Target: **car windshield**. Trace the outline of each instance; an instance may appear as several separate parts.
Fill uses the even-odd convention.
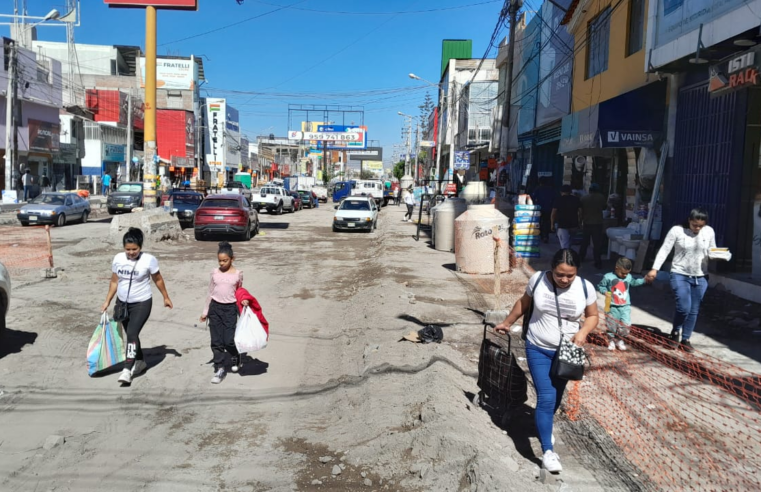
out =
[[[277,194],[277,188],[263,188],[261,191],[262,196],[263,195],[268,194]]]
[[[125,183],[118,186],[117,190],[118,192],[133,193],[140,193],[143,189],[143,185],[139,183]]]
[[[241,188],[243,187],[242,183],[238,182],[230,182],[225,185],[226,188]]]
[[[345,201],[340,205],[340,210],[366,211],[370,210],[369,202],[365,201]]]
[[[198,195],[188,194],[174,194],[172,197],[173,202],[176,204],[200,204],[202,200],[202,197]]]
[[[63,195],[43,194],[33,199],[30,203],[35,204],[63,205],[65,202],[65,196]]]
[[[236,200],[217,199],[206,199],[200,207],[207,208],[238,208],[240,203]]]

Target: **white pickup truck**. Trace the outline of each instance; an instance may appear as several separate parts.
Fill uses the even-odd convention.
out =
[[[270,186],[266,186],[261,188],[259,195],[252,198],[251,204],[258,212],[262,209],[266,209],[269,213],[275,213],[279,215],[285,210],[291,212],[295,212],[294,198],[282,187]]]
[[[326,203],[328,200],[328,191],[326,187],[321,185],[316,185],[312,187],[311,191],[315,193],[319,201]]]
[[[382,182],[378,180],[356,180],[356,184],[351,193],[352,196],[371,196],[379,207],[383,201],[383,193],[384,187]]]

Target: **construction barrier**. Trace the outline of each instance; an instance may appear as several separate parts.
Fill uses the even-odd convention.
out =
[[[575,454],[595,455],[588,463],[592,473],[622,476],[632,490],[661,490],[742,491],[761,490],[761,477],[757,472],[761,467],[761,376],[696,350],[693,354],[672,347],[667,335],[654,328],[633,326],[624,340],[628,347],[625,351],[608,349],[607,322],[618,323],[601,312],[598,329],[590,335],[586,347],[591,363],[583,381],[569,383],[559,421]],[[501,276],[501,305],[508,310],[524,293],[527,280],[534,272],[528,263],[511,252],[511,273]],[[493,291],[493,281],[489,276],[467,277],[484,297]]]
[[[50,234],[50,226],[36,226],[32,227],[3,227],[0,233],[0,262],[12,273],[22,273],[27,270],[53,267],[53,261],[52,246]]]

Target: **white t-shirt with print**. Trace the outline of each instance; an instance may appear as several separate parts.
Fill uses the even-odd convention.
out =
[[[152,255],[145,253],[141,253],[137,261],[129,260],[124,252],[115,255],[112,265],[112,272],[118,276],[118,280],[117,297],[123,302],[133,303],[146,301],[152,298],[151,281],[151,275],[159,272],[159,267],[157,259]],[[131,273],[133,276],[131,287],[129,282]],[[126,297],[129,289],[129,298]]]
[[[537,272],[530,279],[525,292],[533,298],[534,308],[529,325],[527,337],[528,341],[537,346],[548,350],[556,350],[560,342],[560,329],[558,325],[557,307],[552,283],[547,277],[546,272]],[[557,288],[558,299],[557,299],[560,310],[562,329],[564,335],[572,336],[579,331],[580,327],[579,321],[587,306],[594,304],[597,300],[595,288],[589,281],[576,277],[570,287],[563,289]],[[536,283],[540,275],[545,275],[536,287],[536,292],[532,292],[532,288]],[[582,281],[586,282],[587,294],[585,298]]]

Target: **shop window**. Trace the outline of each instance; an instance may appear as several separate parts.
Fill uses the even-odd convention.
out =
[[[588,41],[587,48],[587,78],[591,78],[607,70],[608,64],[611,8],[607,7],[594,19],[589,23],[587,37]]]
[[[630,0],[629,5],[628,35],[627,46],[627,57],[639,51],[643,48],[644,38],[645,10],[645,0]]]

